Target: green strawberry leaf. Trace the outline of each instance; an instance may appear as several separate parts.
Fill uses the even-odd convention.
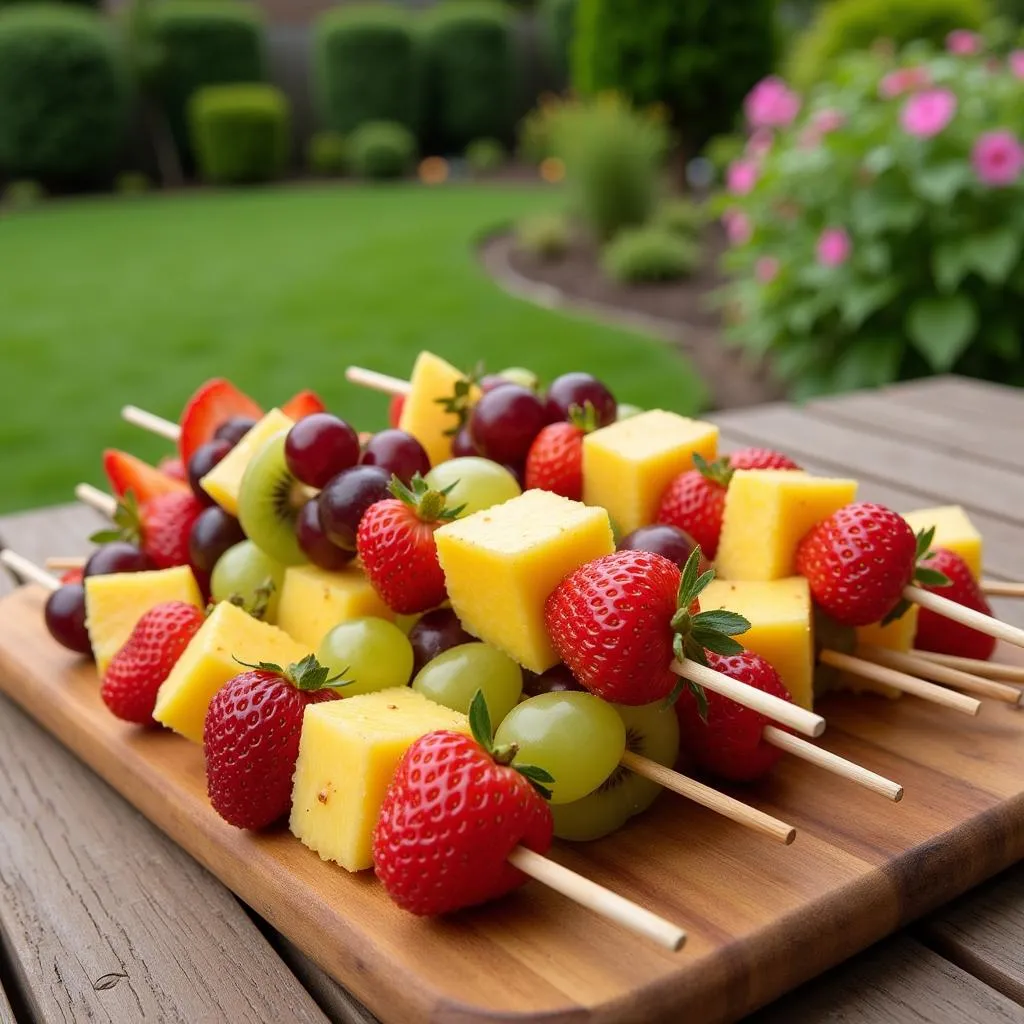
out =
[[[121,540],[122,534],[121,530],[105,529],[91,534],[88,539],[93,543],[98,544],[104,544]]]
[[[927,586],[945,587],[950,586],[952,581],[943,572],[928,567],[920,566],[915,571],[914,577],[914,582]]]
[[[731,466],[728,456],[724,456],[709,463],[701,454],[695,451],[691,454],[694,466],[704,478],[723,487],[728,487],[734,472]]]
[[[488,708],[482,690],[478,689],[475,693],[470,705],[469,714],[469,720],[473,738],[487,751],[494,754],[493,737],[493,732]]]
[[[677,593],[677,604],[680,609],[688,609],[693,600],[692,593],[700,576],[699,570],[701,555],[699,549],[693,549],[683,568]]]
[[[598,425],[596,410],[592,402],[586,400],[582,408],[576,403],[569,405],[568,420],[572,425],[586,434],[596,431]]]
[[[699,684],[692,681],[688,681],[689,688],[693,694],[697,704],[698,714],[703,723],[707,724],[708,718],[708,702],[706,693],[703,687]]]
[[[740,635],[748,631],[751,627],[751,622],[742,615],[724,609],[703,611],[692,618],[692,625],[695,631],[696,629],[716,631],[731,636]]]
[[[742,645],[731,637],[718,631],[701,629],[697,626],[692,633],[693,639],[704,649],[723,656],[731,656],[741,653],[744,649]]]
[[[928,529],[919,531],[916,535],[916,544],[915,561],[924,558],[929,557],[931,546],[933,542],[936,530],[935,526]]]
[[[551,774],[539,766],[514,764],[513,769],[526,778],[533,788],[546,800],[550,800],[553,791],[548,786],[556,781]]]
[[[905,599],[901,599],[885,617],[881,621],[881,625],[886,626],[899,619],[910,609],[911,603]]]

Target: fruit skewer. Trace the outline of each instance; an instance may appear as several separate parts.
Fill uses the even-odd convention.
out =
[[[912,584],[903,589],[902,594],[903,599],[948,619],[986,635],[1024,649],[1024,630],[996,618],[966,607]]]
[[[178,424],[133,405],[125,405],[121,411],[122,419],[131,424],[141,428],[176,444],[181,438],[181,429]]]
[[[348,366],[345,372],[346,381],[391,396],[407,396],[411,390],[411,382],[406,380],[357,366]]]
[[[117,509],[117,500],[112,496],[89,484],[81,483],[75,486],[74,494],[77,500],[83,504],[109,519],[113,519]]]
[[[1024,598],[1024,583],[993,580],[982,580],[979,585],[981,590],[987,597]]]
[[[80,569],[84,567],[86,560],[85,556],[53,556],[46,558],[44,565],[45,569],[55,571],[64,571]]]
[[[1001,663],[978,659],[921,650],[915,650],[915,657],[924,661],[961,670],[980,677],[999,680],[1024,686],[1024,666]]]
[[[60,580],[28,559],[9,549],[3,549],[0,553],[0,561],[17,576],[22,579],[41,586],[51,592],[57,591],[61,585]]]

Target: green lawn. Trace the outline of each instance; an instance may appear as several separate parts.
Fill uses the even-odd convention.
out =
[[[154,459],[164,450],[160,442],[118,421],[118,408],[130,401],[174,419],[195,384],[212,375],[226,375],[268,405],[306,386],[318,389],[332,408],[365,430],[384,423],[385,399],[347,384],[342,374],[350,362],[405,376],[417,351],[426,347],[467,368],[483,358],[490,368],[528,364],[544,377],[584,367],[611,382],[620,400],[693,412],[703,400],[703,388],[684,359],[660,342],[533,307],[506,295],[480,270],[472,250],[473,239],[493,224],[559,203],[558,194],[534,188],[459,187],[431,190],[402,186],[265,190],[168,198],[64,202],[0,220],[0,344],[4,356],[0,385],[0,438],[7,477],[0,494],[0,512],[69,499],[76,480],[100,481],[100,450],[118,445]]]

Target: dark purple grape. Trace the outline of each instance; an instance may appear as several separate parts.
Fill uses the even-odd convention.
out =
[[[661,555],[683,568],[694,549],[698,547],[697,543],[689,534],[675,526],[664,524],[653,524],[639,528],[621,539],[617,546],[618,550],[639,550]],[[707,568],[705,563],[702,568]]]
[[[531,697],[550,692],[581,691],[584,689],[579,683],[566,665],[560,663],[540,675],[524,672],[523,693],[524,697]]]
[[[361,518],[367,509],[377,501],[390,497],[389,487],[390,475],[383,469],[376,466],[356,466],[342,472],[328,482],[318,497],[320,523],[328,537],[333,543],[348,551],[356,551],[356,535]]]
[[[193,523],[189,538],[189,558],[193,568],[202,572],[211,572],[222,554],[229,548],[245,540],[246,536],[238,520],[217,505],[204,510]]]
[[[498,462],[515,464],[524,461],[532,442],[543,427],[549,422],[548,413],[544,403],[533,391],[516,384],[510,384],[483,394],[474,408],[470,418],[470,428],[472,440],[482,455]]]
[[[452,457],[479,456],[479,451],[473,441],[471,433],[468,424],[460,428],[453,438],[451,445]]]
[[[323,530],[320,522],[318,498],[311,498],[302,508],[297,516],[295,529],[299,547],[314,565],[329,571],[335,571],[341,569],[355,557],[355,551],[343,550],[331,542]]]
[[[525,489],[525,464],[520,464],[502,463],[503,467],[515,478],[521,489]]]
[[[358,434],[347,422],[329,413],[315,413],[300,420],[290,429],[285,441],[285,458],[289,469],[300,481],[312,487],[321,488],[331,479],[344,470],[356,465],[360,457],[360,448]]]
[[[91,647],[86,627],[85,590],[81,583],[64,584],[49,595],[45,605],[44,614],[46,626],[55,640],[67,649],[83,654],[91,654]]]
[[[102,545],[88,559],[83,570],[83,579],[92,576],[153,570],[157,568],[155,562],[137,546],[126,541],[113,541]]]
[[[214,439],[199,446],[190,459],[187,469],[189,485],[197,499],[205,505],[213,505],[213,500],[203,489],[200,485],[200,480],[216,466],[232,449],[232,443],[225,439]]]
[[[486,374],[479,380],[478,385],[482,393],[487,393],[497,388],[509,385],[514,382],[498,374]]]
[[[574,404],[582,409],[588,400],[594,407],[598,427],[603,427],[615,422],[617,418],[617,403],[609,389],[601,382],[591,375],[583,372],[572,372],[557,377],[548,388],[547,397],[549,412],[552,421],[565,420],[569,418],[570,410]]]
[[[465,631],[455,613],[449,609],[437,609],[422,616],[414,625],[408,635],[414,653],[413,676],[430,661],[448,649],[466,643],[474,642],[476,638]]]
[[[256,423],[255,419],[243,416],[233,416],[219,426],[214,433],[214,439],[222,439],[228,441],[232,446],[237,445],[240,441]]]
[[[367,442],[360,460],[362,465],[377,466],[398,477],[404,484],[409,485],[415,473],[425,476],[431,468],[429,457],[421,444],[416,438],[402,430],[394,429],[385,429],[372,436]]]

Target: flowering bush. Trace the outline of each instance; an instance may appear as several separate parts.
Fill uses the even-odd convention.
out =
[[[945,54],[914,46],[897,59],[879,49],[847,58],[833,76],[804,100],[775,77],[761,82],[748,97],[745,110],[751,131],[744,155],[730,165],[720,209],[732,247],[725,260],[735,279],[725,290],[732,336],[757,353],[771,353],[776,369],[791,381],[796,398],[948,370],[1024,384],[1024,50],[1002,57],[986,52],[979,36],[961,32],[950,34]]]

